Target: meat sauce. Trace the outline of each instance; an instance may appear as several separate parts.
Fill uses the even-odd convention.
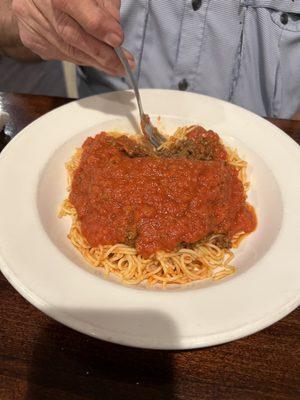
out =
[[[226,162],[226,152],[216,133],[196,127],[188,136],[180,146],[175,143],[174,148],[157,155],[151,154],[132,140],[125,136],[114,138],[103,132],[85,141],[80,165],[74,175],[69,199],[76,209],[81,225],[83,235],[92,246],[123,243],[136,247],[139,254],[146,258],[159,250],[172,251],[185,244],[194,244],[214,233],[220,233],[231,239],[233,235],[241,231],[248,233],[255,229],[256,221],[254,210],[246,202],[246,197],[243,186],[237,175],[237,171]]]

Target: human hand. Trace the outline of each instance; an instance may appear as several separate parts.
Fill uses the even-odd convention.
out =
[[[95,67],[111,75],[124,75],[124,69],[113,48],[121,45],[123,41],[123,33],[120,23],[120,0],[12,0],[12,8],[18,23],[20,38],[24,45],[45,60],[62,60],[69,61],[75,64]],[[125,50],[126,56],[130,65],[134,69],[134,59],[131,53]]]

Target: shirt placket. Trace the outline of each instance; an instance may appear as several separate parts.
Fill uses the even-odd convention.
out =
[[[172,83],[174,89],[194,91],[195,90],[194,83],[196,73],[199,62],[204,34],[206,16],[208,8],[209,0],[186,0],[182,19],[179,39]]]

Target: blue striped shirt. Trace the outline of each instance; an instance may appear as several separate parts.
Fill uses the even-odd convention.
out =
[[[125,35],[124,47],[133,53],[137,62],[136,77],[141,88],[164,88],[185,90],[205,94],[226,100],[244,107],[263,116],[288,118],[300,109],[300,0],[123,0],[121,8],[121,20]],[[80,97],[112,90],[128,89],[127,79],[111,77],[95,69],[80,67],[78,83]]]

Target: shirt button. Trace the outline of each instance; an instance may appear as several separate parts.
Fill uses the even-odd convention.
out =
[[[178,89],[182,91],[185,91],[188,87],[188,83],[186,79],[182,79],[178,84]]]
[[[285,25],[288,23],[288,14],[284,13],[282,13],[280,19],[282,24]]]
[[[192,0],[192,7],[194,11],[196,11],[201,7],[202,1],[203,0]]]

